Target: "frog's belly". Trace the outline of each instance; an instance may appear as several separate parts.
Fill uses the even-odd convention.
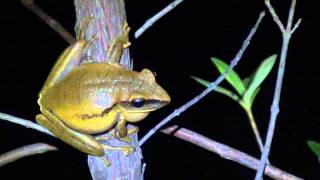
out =
[[[113,117],[107,114],[103,114],[103,109],[99,110],[95,109],[95,110],[88,106],[83,106],[71,107],[66,106],[64,107],[63,107],[52,110],[59,118],[66,125],[72,129],[73,129],[80,132],[88,134],[94,134],[103,132],[109,130],[114,126],[116,121],[115,119],[110,119]]]
[[[108,130],[112,128],[116,121],[115,116],[111,117],[111,114],[102,113],[111,106],[110,101],[107,97],[103,97],[91,98],[91,99],[75,97],[75,96],[67,93],[71,92],[61,92],[63,90],[68,90],[66,89],[59,89],[60,92],[59,93],[52,91],[51,93],[49,89],[49,92],[47,98],[44,102],[42,98],[40,100],[41,105],[46,109],[50,110],[55,115],[67,126],[72,129],[83,133],[90,134],[94,134],[103,132]],[[65,94],[65,96],[60,96],[59,97],[60,93]]]

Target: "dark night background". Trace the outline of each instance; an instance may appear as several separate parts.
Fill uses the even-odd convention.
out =
[[[166,107],[153,113],[145,120],[139,123],[140,137],[173,110],[205,89],[188,77],[194,75],[213,81],[219,75],[209,59],[213,56],[226,60],[233,58],[256,20],[260,11],[265,9],[263,0],[255,1],[195,1],[187,0],[146,31],[137,41],[132,37],[130,50],[134,63],[134,70],[140,70],[144,67],[156,72],[158,81],[171,95],[172,103]],[[294,35],[290,45],[278,120],[270,157],[271,163],[281,169],[306,179],[320,179],[320,166],[315,155],[308,148],[306,142],[309,139],[320,141],[319,124],[319,116],[316,112],[316,98],[318,91],[314,90],[318,80],[316,76],[317,47],[316,43],[318,20],[316,13],[318,9],[311,0],[298,0],[295,18],[302,17],[304,21]],[[57,57],[68,44],[64,40],[17,0],[8,0],[1,3],[0,19],[1,25],[1,41],[0,80],[1,84],[0,103],[0,111],[20,117],[33,120],[38,111],[37,94]],[[142,147],[144,160],[147,164],[145,175],[146,179],[251,179],[256,175],[254,171],[186,142],[158,132]],[[44,142],[57,146],[59,151],[27,157],[0,168],[0,179],[91,179],[86,161],[87,156],[56,139],[30,129],[4,121],[0,121],[0,153],[25,145],[38,142]],[[197,104],[173,120],[170,124],[177,124],[254,156],[261,157],[244,111],[234,102],[228,98],[216,93],[212,93]],[[263,59],[272,54],[280,52],[281,36],[279,29],[267,14],[251,44],[236,69],[242,77],[249,75]],[[150,17],[172,1],[128,0],[126,4],[128,21],[133,33]],[[254,112],[261,134],[265,136],[268,123],[276,73],[275,68],[266,80],[254,104]],[[42,0],[37,3],[59,21],[72,33],[75,20],[73,1]],[[274,1],[272,2],[280,17],[285,20],[290,4],[290,0]]]

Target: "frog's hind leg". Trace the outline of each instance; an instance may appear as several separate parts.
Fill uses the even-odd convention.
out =
[[[115,150],[122,151],[126,156],[135,151],[135,147],[128,146],[116,147],[103,144],[102,144],[93,137],[89,135],[83,134],[73,130],[68,127],[53,113],[47,110],[43,110],[43,114],[38,114],[36,117],[37,124],[38,123],[46,128],[50,131],[56,136],[63,141],[77,149],[88,154],[101,157],[104,163],[108,166],[110,165],[110,164],[106,158],[102,157],[105,153],[105,150]]]
[[[104,149],[102,145],[91,136],[89,135],[79,133],[69,128],[65,125],[62,122],[62,121],[53,114],[48,111],[44,110],[44,116],[43,114],[39,114],[36,116],[36,120],[39,124],[43,126],[49,130],[60,139],[69,144],[75,148],[83,152],[96,156],[103,156],[104,154]]]
[[[76,42],[72,44],[63,51],[57,60],[49,74],[45,83],[44,84],[42,89],[40,93],[41,94],[49,87],[53,85],[58,81],[60,80],[73,69],[81,64],[80,63],[81,58],[86,51],[92,44],[97,38],[97,34],[88,40],[85,37],[85,32],[89,26],[89,22],[93,19],[88,17],[89,18],[85,18],[84,22],[80,31],[77,36],[77,40]]]

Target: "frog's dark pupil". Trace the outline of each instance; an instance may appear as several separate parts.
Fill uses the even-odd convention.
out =
[[[131,103],[134,107],[138,108],[142,107],[145,103],[145,99],[143,98],[136,98],[132,100],[131,99]]]

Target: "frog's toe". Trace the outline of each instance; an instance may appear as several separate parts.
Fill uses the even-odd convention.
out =
[[[105,157],[101,157],[101,159],[103,163],[106,167],[110,167],[111,165],[110,161],[106,158]]]
[[[125,155],[126,156],[127,156],[131,153],[135,152],[135,148],[131,146],[126,146],[128,147],[123,147],[123,152]]]
[[[135,134],[133,133],[138,133],[139,132],[139,128],[135,126],[136,127],[134,127],[130,129],[128,129],[128,135]]]
[[[127,137],[119,137],[118,139],[122,141],[126,142],[130,144],[132,141],[130,137],[126,136]]]

